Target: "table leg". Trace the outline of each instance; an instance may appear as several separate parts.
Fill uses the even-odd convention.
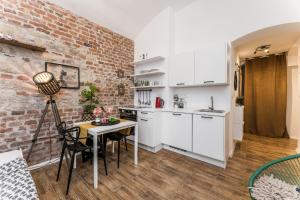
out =
[[[98,185],[98,153],[97,142],[98,144],[97,138],[97,134],[93,134],[93,165],[94,181],[94,188],[97,189]]]
[[[73,169],[76,169],[77,165],[77,154],[75,154],[74,162],[73,167]]]
[[[134,147],[134,164],[137,165],[138,163],[138,125],[135,125],[135,130],[134,134],[135,132]]]

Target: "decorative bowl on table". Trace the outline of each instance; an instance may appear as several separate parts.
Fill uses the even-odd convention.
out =
[[[101,122],[97,122],[95,121],[91,122],[92,125],[99,126],[106,126],[115,125],[120,123],[120,120],[115,118],[111,118],[113,117],[109,118],[103,118],[99,121]]]

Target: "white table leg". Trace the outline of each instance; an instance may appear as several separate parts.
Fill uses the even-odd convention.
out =
[[[114,141],[111,141],[112,145],[112,153],[114,153]]]
[[[137,165],[138,163],[138,125],[135,125],[135,132],[134,147],[134,164]]]
[[[93,165],[94,181],[94,188],[97,189],[98,185],[98,156],[97,141],[97,134],[93,134]]]

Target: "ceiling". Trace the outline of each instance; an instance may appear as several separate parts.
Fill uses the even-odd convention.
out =
[[[279,53],[283,52],[288,51],[293,44],[300,38],[300,23],[290,23],[271,27],[254,32],[247,35],[233,42],[233,46],[235,46],[237,54],[241,59],[250,58],[256,56],[263,56],[267,54],[263,52],[259,52],[256,54],[254,54],[256,47],[263,45],[271,44],[271,46],[269,54]]]
[[[47,0],[66,9],[71,11],[76,14],[99,24],[129,38],[134,39],[147,23],[149,23],[153,17],[157,15],[161,11],[166,8],[172,6],[176,11],[195,0],[90,0],[86,1],[82,0]]]

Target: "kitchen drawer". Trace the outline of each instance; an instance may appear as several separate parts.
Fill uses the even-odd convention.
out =
[[[151,119],[153,118],[155,113],[150,111],[139,111],[138,114],[138,118],[142,118]]]

